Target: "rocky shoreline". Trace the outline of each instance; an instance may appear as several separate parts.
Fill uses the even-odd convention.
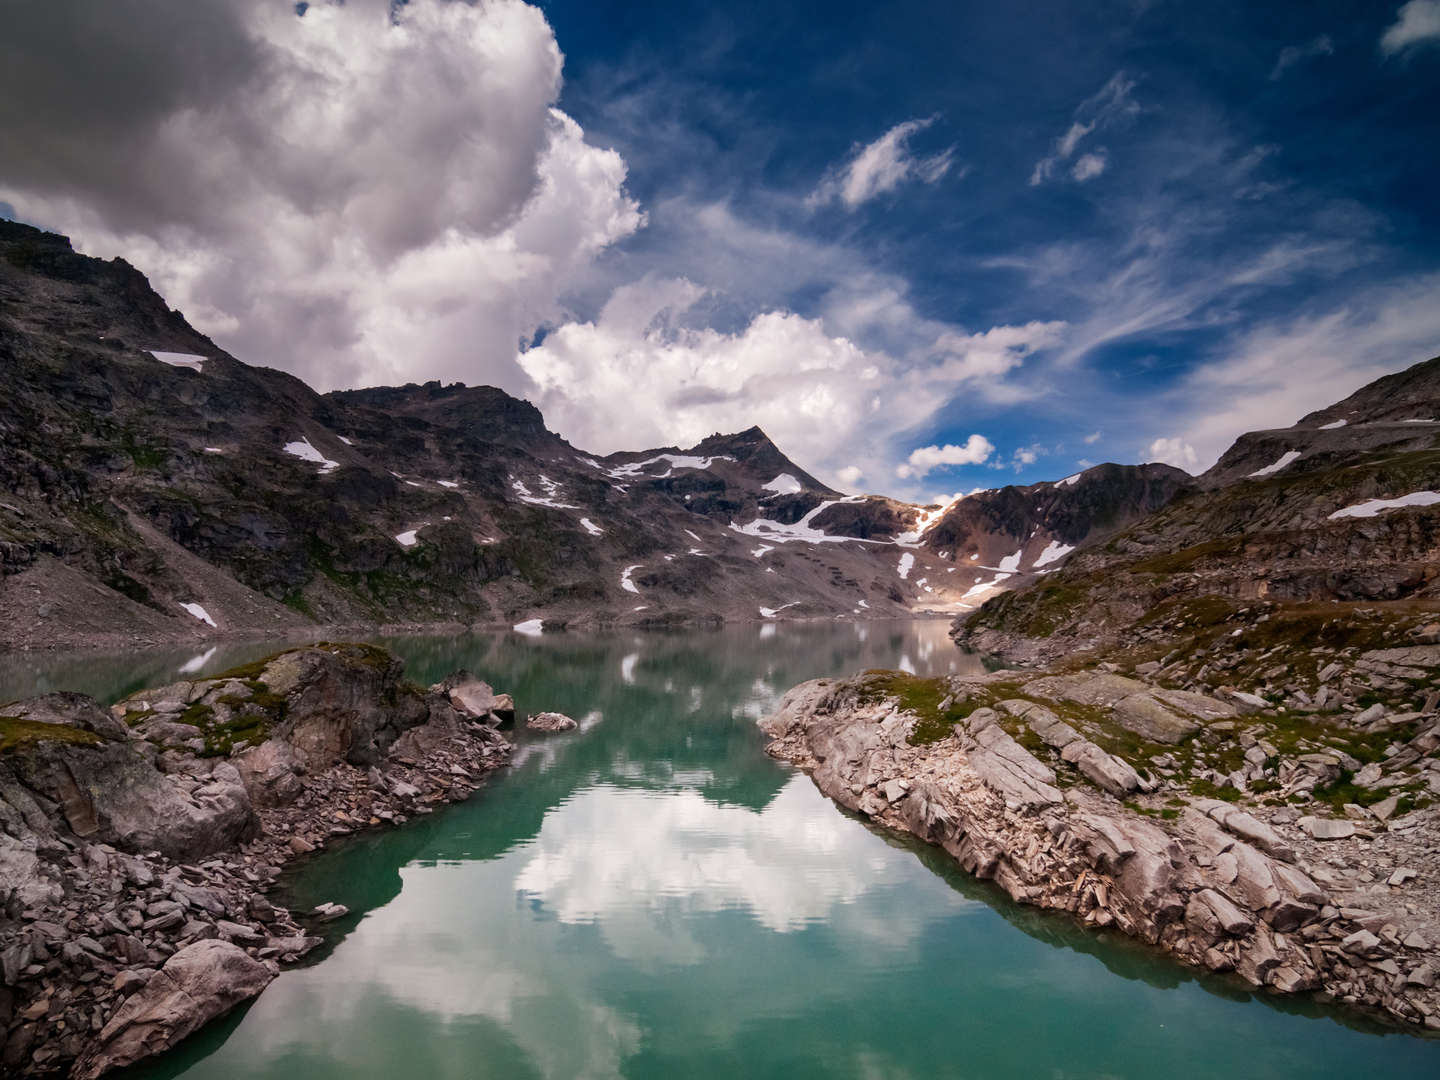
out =
[[[81,695],[57,694],[0,707],[0,1014],[0,1069],[4,1074],[94,1077],[165,1049],[265,987],[283,965],[297,961],[322,941],[312,929],[347,912],[337,904],[293,914],[268,899],[287,863],[356,830],[397,824],[472,794],[488,772],[507,764],[512,747],[495,726],[513,715],[513,701],[462,672],[425,691],[404,681],[400,661],[369,645],[324,645],[294,649],[212,679],[176,684],[131,696],[108,711]]]
[[[933,680],[876,671],[845,680],[817,680],[796,686],[760,727],[772,738],[767,751],[806,770],[823,793],[851,811],[944,848],[968,873],[994,881],[1015,901],[1068,913],[1086,926],[1116,928],[1194,967],[1234,974],[1252,988],[1278,993],[1308,993],[1415,1031],[1440,1031],[1440,852],[1434,842],[1440,819],[1430,795],[1440,791],[1440,717],[1431,712],[1398,713],[1382,706],[1297,727],[1260,696],[1238,692],[1225,698],[1167,688],[1141,678],[1094,670],[1061,675],[1015,670]],[[1361,763],[1353,734],[1378,723],[1378,760]],[[1315,736],[1334,727],[1327,746]]]

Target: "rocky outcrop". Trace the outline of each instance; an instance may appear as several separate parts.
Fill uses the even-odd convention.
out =
[[[968,872],[996,882],[1016,901],[1065,912],[1088,925],[1113,928],[1159,947],[1183,962],[1218,972],[1232,972],[1251,986],[1284,993],[1308,991],[1408,1024],[1440,1029],[1440,994],[1434,990],[1437,890],[1399,892],[1413,875],[1358,897],[1328,859],[1312,858],[1313,842],[1293,825],[1298,815],[1193,795],[1160,776],[1155,761],[1180,753],[1156,742],[1143,769],[1131,765],[1134,709],[1124,704],[1144,691],[1103,673],[1055,678],[1003,671],[984,677],[952,677],[934,684],[895,674],[813,681],[791,689],[775,713],[761,720],[771,754],[806,769],[822,792],[852,810],[943,847]],[[1195,726],[1190,741],[1235,739],[1235,709],[1217,698],[1148,695]],[[1434,829],[1436,813],[1416,811],[1409,829]],[[1130,750],[1112,753],[1097,743],[1112,740]]]
[[[297,960],[321,941],[306,928],[345,916],[344,906],[328,903],[308,916],[294,915],[268,898],[286,862],[361,828],[399,824],[474,791],[486,773],[507,762],[510,747],[476,697],[451,691],[476,680],[468,676],[424,690],[406,682],[399,661],[373,646],[340,644],[294,649],[213,679],[186,682],[139,693],[106,710],[80,695],[54,695],[0,707],[0,1065],[7,1075],[52,1072],[82,1055],[76,1075],[94,1076],[164,1048],[262,988],[280,964]]]
[[[279,972],[275,964],[256,961],[239,946],[227,941],[206,939],[179,949],[115,1014],[75,1064],[70,1074],[73,1080],[92,1080],[107,1072],[161,1052],[240,1003],[259,994]]]

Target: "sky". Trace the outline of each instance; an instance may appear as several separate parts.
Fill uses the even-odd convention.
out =
[[[128,258],[191,322],[243,361],[290,370],[320,390],[433,379],[499,386],[540,406],[553,430],[594,453],[680,444],[758,424],[800,465],[838,487],[924,501],[978,488],[1059,478],[1101,461],[1162,461],[1199,473],[1243,431],[1287,426],[1378,376],[1440,353],[1440,0],[1180,3],[1167,0],[846,3],[553,0],[355,0],[301,4],[271,0],[0,0],[0,214],[68,234],[87,253]]]

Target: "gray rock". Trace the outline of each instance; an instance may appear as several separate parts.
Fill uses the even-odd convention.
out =
[[[1297,824],[1305,832],[1314,839],[1321,840],[1345,839],[1355,835],[1356,827],[1352,821],[1307,816],[1301,818]]]
[[[144,1059],[167,1049],[243,1001],[258,995],[274,977],[278,970],[251,958],[239,946],[215,939],[190,945],[176,952],[152,978],[117,1010],[93,1043],[78,1058],[70,1075],[77,1080],[93,1080],[106,1072]]]
[[[527,718],[526,727],[531,730],[540,732],[551,733],[575,730],[579,725],[573,718],[557,712],[540,712]]]
[[[1138,790],[1144,785],[1134,769],[1125,761],[1107,753],[1089,740],[1077,739],[1067,744],[1061,754],[1062,759],[1075,765],[1078,770],[1098,786],[1116,796],[1123,796]]]

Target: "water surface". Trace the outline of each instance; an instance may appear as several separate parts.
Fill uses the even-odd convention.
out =
[[[560,709],[582,720],[580,733],[518,738],[517,764],[468,802],[392,831],[357,836],[312,860],[289,882],[293,903],[343,902],[353,910],[318,963],[282,974],[254,1005],[130,1076],[220,1078],[571,1077],[1136,1078],[1165,1077],[1434,1077],[1440,1074],[1440,1043],[1354,1024],[1306,1003],[1252,996],[1229,980],[1197,977],[1130,942],[1079,930],[1062,917],[1012,905],[998,890],[962,876],[941,853],[873,829],[820,797],[807,778],[767,758],[754,723],[794,681],[897,665],[923,673],[979,667],[947,642],[944,624],[782,624],[689,633],[391,640],[422,683],[464,665],[514,693],[522,710]],[[106,687],[100,666],[84,666],[93,693],[116,693],[121,683],[194,658],[152,656]],[[238,660],[216,652],[197,671]]]

